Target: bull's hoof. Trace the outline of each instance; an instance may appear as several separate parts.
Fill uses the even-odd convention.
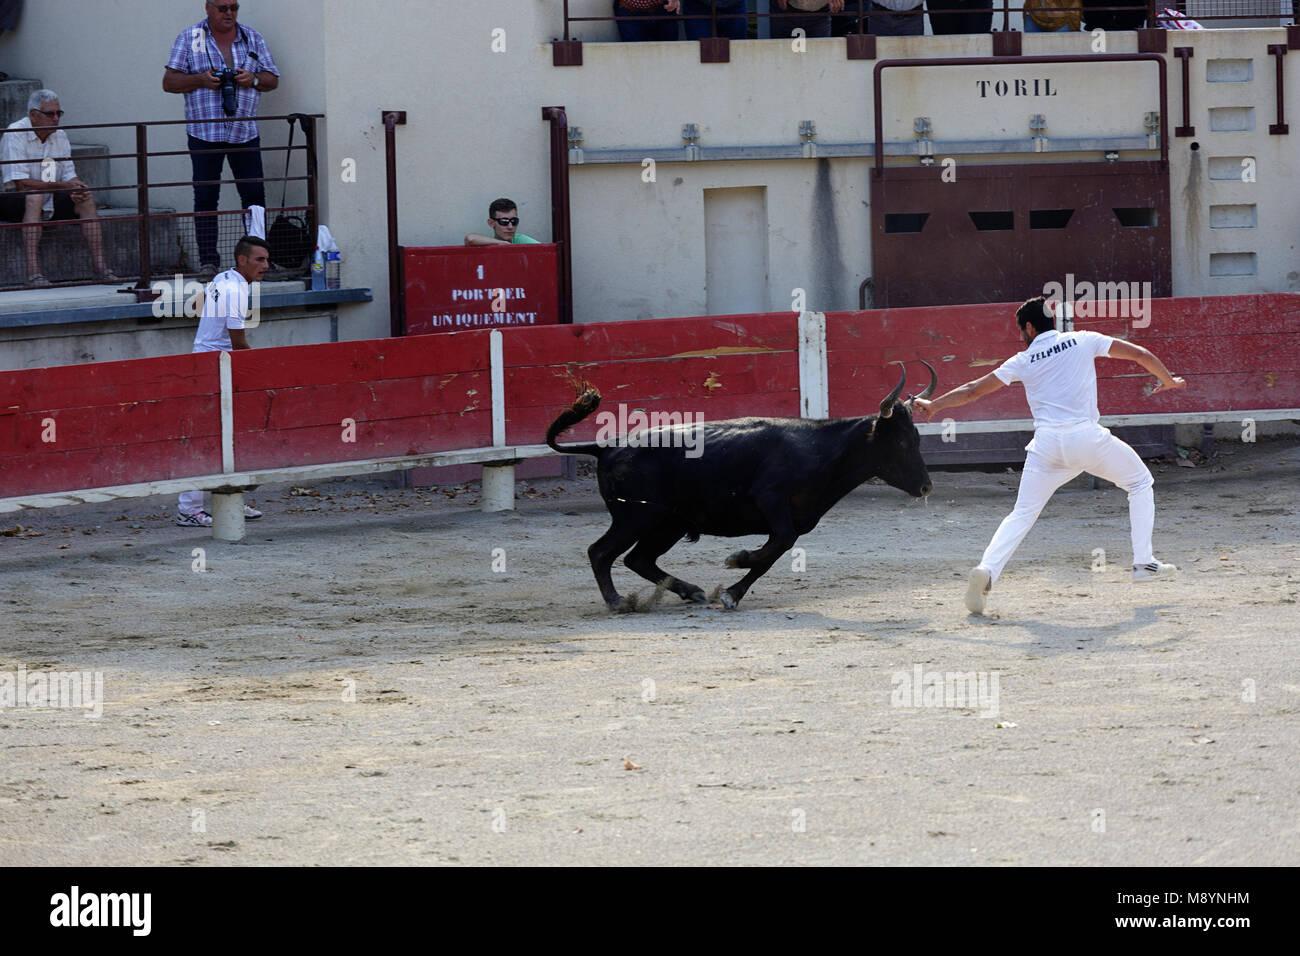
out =
[[[697,587],[696,589],[683,596],[683,600],[699,604],[708,604],[708,599],[704,591]]]
[[[738,606],[738,602],[736,598],[733,597],[729,591],[724,590],[720,595],[721,601],[725,609],[730,610],[736,610]]]
[[[741,562],[747,562],[749,554],[747,550],[741,550],[734,552],[725,559],[724,565],[729,568],[743,568],[747,565]]]

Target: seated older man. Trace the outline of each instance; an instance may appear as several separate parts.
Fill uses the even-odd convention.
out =
[[[42,221],[80,219],[93,262],[95,278],[104,282],[114,283],[123,281],[108,268],[104,258],[101,228],[93,195],[85,183],[77,178],[67,135],[57,127],[63,113],[56,93],[44,88],[29,96],[27,117],[10,124],[0,137],[0,170],[6,191],[0,195],[0,221],[31,223],[34,227],[23,229],[29,287],[48,287],[52,282],[41,272],[38,254]]]

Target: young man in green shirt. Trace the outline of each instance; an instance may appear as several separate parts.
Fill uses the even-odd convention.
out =
[[[538,241],[517,231],[519,219],[515,202],[507,198],[498,198],[490,204],[488,223],[493,231],[493,237],[477,234],[467,234],[464,243],[469,246],[480,246],[504,244],[518,244],[537,243]]]

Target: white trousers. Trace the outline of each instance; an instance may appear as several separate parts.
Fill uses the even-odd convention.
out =
[[[980,566],[988,571],[995,582],[1057,488],[1085,471],[1117,485],[1128,493],[1134,566],[1153,562],[1152,541],[1154,514],[1153,479],[1151,473],[1134,450],[1098,424],[1087,422],[1071,426],[1039,428],[1027,449],[1028,453],[1014,510],[1003,520],[981,559]]]
[[[204,494],[202,490],[191,490],[180,493],[178,497],[178,511],[184,514],[192,514],[197,512],[203,510],[204,500]]]

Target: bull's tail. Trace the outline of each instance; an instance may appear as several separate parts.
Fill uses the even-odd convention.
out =
[[[595,443],[568,444],[562,445],[557,442],[559,435],[591,415],[601,403],[599,390],[585,382],[578,385],[579,392],[573,404],[556,418],[547,430],[546,442],[552,449],[565,454],[581,454],[598,456],[601,447]]]

